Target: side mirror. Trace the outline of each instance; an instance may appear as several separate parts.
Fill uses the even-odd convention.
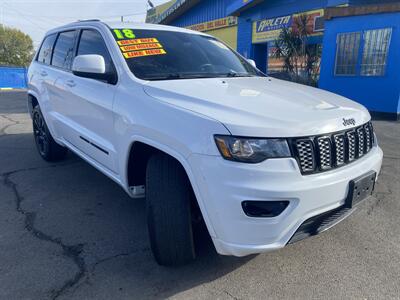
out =
[[[254,67],[255,68],[257,68],[256,63],[253,59],[247,59],[248,63]]]
[[[72,69],[72,73],[77,76],[81,77],[101,80],[105,81],[109,83],[116,83],[116,77],[115,73],[106,73],[106,69],[104,57],[100,55],[92,54],[86,55],[80,55],[76,56],[73,62]]]

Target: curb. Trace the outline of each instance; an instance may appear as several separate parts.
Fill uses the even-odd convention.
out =
[[[16,92],[21,91],[25,91],[28,89],[22,88],[13,88],[3,87],[5,88],[0,88],[0,92],[5,91],[5,92],[8,91],[14,91]]]

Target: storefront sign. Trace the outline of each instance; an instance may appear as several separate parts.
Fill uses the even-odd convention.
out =
[[[307,15],[309,18],[309,22],[307,25],[309,28],[309,36],[317,35],[321,35],[322,31],[319,24],[318,28],[315,27],[316,20],[324,16],[324,10],[319,10],[304,12],[299,14],[289,15],[266,19],[253,22],[252,43],[262,43],[275,40],[277,39],[284,28],[291,28],[292,30],[296,28],[296,18],[303,14]]]
[[[172,5],[158,16],[154,21],[154,23],[159,23],[173,13],[184,4],[186,3],[186,0],[176,0]]]
[[[238,20],[237,17],[230,16],[225,18],[215,20],[203,23],[201,23],[189,26],[187,28],[192,30],[204,32],[205,31],[213,30],[232,26],[236,26],[238,24]]]
[[[146,19],[146,23],[156,23],[159,17],[173,5],[175,4],[176,0],[172,0],[160,5],[150,9],[150,10],[147,11]]]
[[[287,15],[289,16],[284,16],[257,21],[253,23],[253,43],[265,42],[266,41],[275,40],[279,35],[282,29],[291,27],[293,20],[293,15]]]

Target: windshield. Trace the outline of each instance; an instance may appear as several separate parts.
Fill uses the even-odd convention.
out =
[[[223,43],[216,39],[211,37],[200,35],[187,33],[166,31],[121,29],[112,29],[114,36],[132,73],[137,77],[144,80],[165,80],[199,78],[232,77],[242,77],[265,76],[240,56]]]

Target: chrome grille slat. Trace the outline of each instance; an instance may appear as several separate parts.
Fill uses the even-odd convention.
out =
[[[348,148],[348,161],[350,162],[356,159],[356,136],[355,131],[350,131],[346,133]]]
[[[308,175],[340,167],[352,162],[362,157],[372,149],[374,142],[374,136],[372,124],[368,123],[350,130],[345,131],[334,134],[322,136],[293,139],[294,152],[300,167],[302,174]]]
[[[310,172],[314,171],[315,167],[315,163],[314,154],[313,144],[311,140],[298,140],[296,144],[298,153],[299,155],[299,160],[301,168],[303,172]]]
[[[365,124],[367,125],[364,125],[365,136],[366,144],[365,148],[366,154],[371,149],[372,145],[371,132],[369,124]]]
[[[369,122],[368,124],[370,129],[371,139],[371,149],[372,147],[375,142],[374,130],[372,122]]]
[[[331,141],[330,137],[319,137],[321,138],[317,138],[317,144],[319,152],[319,157],[320,167],[322,170],[326,170],[331,168],[332,166],[332,156]]]
[[[357,133],[358,149],[357,153],[358,157],[362,157],[364,155],[365,141],[364,127],[359,127],[361,128],[357,128]]]
[[[346,151],[345,137],[344,134],[339,134],[334,136],[334,142],[336,154],[336,166],[341,166],[345,164],[345,160],[346,156],[345,157]]]

